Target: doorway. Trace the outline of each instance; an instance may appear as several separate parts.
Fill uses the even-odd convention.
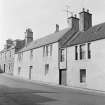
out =
[[[66,85],[67,78],[66,69],[60,69],[59,72],[59,84],[62,85]]]
[[[5,71],[5,63],[4,65],[4,73]]]
[[[31,80],[32,74],[32,66],[29,66],[29,80]]]

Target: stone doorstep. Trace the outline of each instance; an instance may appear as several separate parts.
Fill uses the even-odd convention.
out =
[[[6,74],[1,74],[4,76],[8,77],[12,79],[16,79],[17,81],[17,79],[23,81],[31,82],[32,83],[36,83],[40,85],[45,85],[57,87],[70,89],[71,87],[71,89],[80,90],[86,92],[92,92],[101,94],[105,94],[105,91],[98,90],[86,88],[78,87],[73,86],[75,87],[71,86],[68,86],[60,85],[52,83],[44,82],[35,80],[31,80],[24,78],[23,78],[16,76],[11,75],[4,73]]]

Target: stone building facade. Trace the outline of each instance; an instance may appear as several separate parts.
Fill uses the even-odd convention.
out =
[[[62,68],[67,70],[66,73],[66,83],[68,86],[85,88],[99,90],[105,91],[105,63],[104,65],[105,57],[105,48],[104,50],[105,42],[105,23],[102,23],[98,25],[92,26],[92,15],[88,12],[90,11],[84,11],[80,13],[80,24],[81,26],[79,32],[75,35],[78,36],[72,39],[74,40],[70,41],[70,40],[64,45],[64,49],[67,63],[65,64],[67,65],[63,65]],[[63,62],[64,64],[66,63],[64,62]]]
[[[17,40],[19,39],[12,41],[14,40],[9,39],[6,41],[6,45],[5,45],[3,50],[1,51],[0,52],[0,68],[1,72],[5,72],[9,74],[13,74],[14,64],[15,53],[24,46],[24,42],[25,44],[24,40]]]
[[[105,91],[105,82],[104,84],[105,76],[105,63],[104,65],[105,57],[105,48],[104,50],[105,42],[105,23],[100,24],[95,26],[92,26],[92,14],[88,12],[90,11],[88,10],[84,10],[83,8],[82,12],[79,13],[80,17],[81,18],[77,18],[76,15],[68,18],[67,20],[68,24],[68,27],[62,30],[59,30],[59,25],[56,25],[56,31],[53,33],[45,37],[35,40],[33,40],[33,33],[31,29],[26,29],[24,42],[25,44],[22,50],[20,46],[19,50],[12,50],[15,49],[11,47],[7,50],[4,49],[0,54],[2,55],[1,58],[3,58],[2,63],[0,60],[1,67],[5,72],[5,55],[7,54],[11,55],[9,51],[13,51],[14,59],[8,61],[13,61],[14,68],[13,70],[13,74],[18,77],[31,80],[35,80],[44,82],[70,86],[74,87],[78,87],[92,89],[100,90]],[[4,54],[1,53],[4,52]]]
[[[59,84],[65,84],[65,81],[64,83],[60,77],[59,79],[60,67],[61,53],[63,44],[65,44],[67,40],[70,40],[79,29],[79,19],[77,17],[71,16],[73,17],[68,18],[68,27],[62,30],[59,30],[59,25],[56,25],[56,31],[53,33],[47,36],[31,42],[28,44],[26,43],[25,47],[18,52],[16,53],[15,57],[14,74],[15,76],[19,76],[19,77],[28,79],[35,80],[52,83]],[[28,33],[26,35],[26,40],[28,40],[27,38],[33,37],[32,36],[32,34]],[[61,74],[62,76],[62,73]],[[64,76],[65,78],[65,75]]]

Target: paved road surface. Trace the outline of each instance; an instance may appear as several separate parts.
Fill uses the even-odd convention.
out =
[[[105,105],[105,95],[101,93],[89,92],[85,92],[81,90],[70,89],[59,87],[51,86],[35,83],[29,82],[27,81],[14,78],[11,78],[7,76],[0,74],[0,105]]]

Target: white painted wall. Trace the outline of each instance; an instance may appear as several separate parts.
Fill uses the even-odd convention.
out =
[[[104,90],[105,92],[105,47],[104,49],[105,43],[105,39],[101,39],[103,40],[99,40],[92,42],[91,43],[91,59],[87,59],[87,58],[84,60],[75,60],[75,48],[74,46],[70,47],[67,48],[67,84],[71,86],[80,87],[86,88],[100,90]],[[80,69],[86,69],[86,83],[84,84],[85,83],[80,83]],[[85,48],[87,51],[87,46]]]
[[[68,58],[66,58],[67,52],[65,48],[64,50],[64,61],[62,63],[60,60],[60,69],[67,69],[67,63],[66,59]],[[60,56],[61,56],[61,55],[60,54]]]
[[[2,70],[4,71],[4,63],[5,65],[5,72],[9,74],[13,74],[13,70],[14,66],[13,68],[14,64],[14,60],[15,50],[14,48],[12,49],[10,49],[3,52],[0,52],[0,65]],[[11,56],[10,57],[10,55],[11,55]],[[9,68],[9,66],[10,66],[10,67]]]
[[[15,56],[15,60],[14,71],[14,75],[22,77],[23,78],[27,78],[28,80],[29,76],[29,66],[33,66],[32,73],[32,80],[36,80],[40,81],[53,83],[58,84],[59,82],[59,75],[58,60],[58,43],[53,43],[52,54],[52,56],[44,57],[43,56],[43,47],[37,48],[38,49],[33,49],[33,57],[34,58],[30,59],[30,51],[23,52],[23,58],[20,63],[17,59],[18,55],[17,53]],[[45,75],[45,64],[49,64],[49,71],[47,75]],[[21,71],[20,75],[18,75],[18,69],[19,65],[21,67]]]

